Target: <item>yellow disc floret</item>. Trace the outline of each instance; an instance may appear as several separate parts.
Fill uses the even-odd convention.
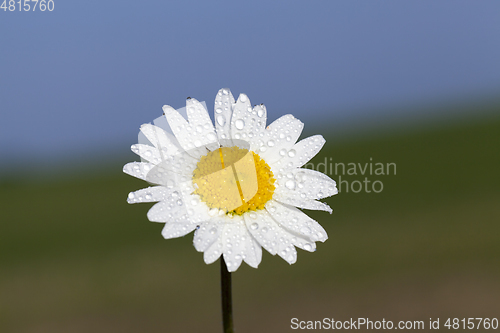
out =
[[[211,208],[219,209],[231,215],[241,215],[246,212],[263,209],[266,202],[271,199],[275,189],[274,182],[274,176],[268,164],[256,153],[235,146],[233,147],[223,147],[210,152],[201,158],[193,174],[193,184],[196,189],[194,193],[199,195],[201,199]]]

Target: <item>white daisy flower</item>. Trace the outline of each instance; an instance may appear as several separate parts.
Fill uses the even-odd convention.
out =
[[[296,247],[312,252],[316,250],[315,242],[327,240],[327,234],[320,224],[309,217],[298,208],[332,212],[331,208],[318,200],[338,193],[335,181],[322,173],[301,167],[317,154],[326,142],[321,135],[316,135],[297,142],[303,128],[303,123],[291,115],[284,115],[266,127],[266,108],[263,104],[252,107],[248,97],[242,93],[236,102],[228,89],[220,89],[215,100],[215,129],[204,105],[194,99],[188,99],[186,104],[187,120],[177,111],[169,106],[162,107],[168,124],[161,127],[149,124],[141,125],[141,131],[147,143],[132,145],[132,151],[140,156],[143,162],[130,162],[122,169],[125,173],[157,185],[129,193],[128,203],[157,202],[147,213],[149,221],[166,223],[161,233],[166,239],[184,236],[194,230],[194,247],[200,252],[204,252],[204,259],[207,264],[213,263],[222,255],[230,272],[236,271],[243,261],[256,269],[261,261],[263,248],[273,255],[277,254],[291,264],[296,263],[297,255]]]

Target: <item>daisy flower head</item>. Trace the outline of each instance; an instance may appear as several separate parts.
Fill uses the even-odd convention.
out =
[[[263,248],[273,255],[277,254],[292,265],[297,259],[296,247],[312,252],[316,249],[315,242],[327,240],[327,234],[320,224],[298,209],[322,210],[332,212],[331,208],[318,200],[337,194],[336,182],[319,172],[301,167],[317,154],[326,141],[319,134],[297,142],[303,128],[303,123],[291,115],[282,116],[266,127],[267,112],[263,104],[252,107],[248,95],[242,94],[235,100],[229,89],[221,89],[216,96],[214,112],[215,128],[203,103],[191,98],[187,99],[185,108],[176,110],[169,106],[163,106],[164,115],[150,124],[141,125],[138,144],[132,145],[132,151],[140,156],[142,161],[125,164],[123,172],[146,181],[154,185],[128,194],[128,203],[157,202],[147,213],[149,221],[165,223],[162,234],[166,239],[184,236],[194,231],[194,247],[200,252],[204,252],[204,259],[207,264],[213,263],[222,255],[229,271],[236,271],[243,261],[255,269],[261,261]]]

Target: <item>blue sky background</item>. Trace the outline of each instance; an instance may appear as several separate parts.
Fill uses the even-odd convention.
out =
[[[331,123],[332,132],[345,121],[355,122],[391,107],[443,101],[474,99],[497,94],[500,90],[500,1],[254,1],[240,2],[182,1],[77,1],[55,0],[54,12],[0,12],[0,166],[14,160],[73,157],[93,151],[125,152],[136,141],[139,126],[158,117],[164,104],[182,108],[188,95],[207,102],[211,113],[216,92],[223,87],[229,87],[234,93],[247,92],[253,104],[266,103],[271,121],[286,113],[292,113],[308,124]],[[401,108],[400,113],[411,112]]]

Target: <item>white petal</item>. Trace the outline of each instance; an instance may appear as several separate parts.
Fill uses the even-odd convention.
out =
[[[188,109],[191,116],[189,122],[181,116],[179,112],[169,106],[164,106],[163,110],[171,129],[182,148],[192,155],[193,149],[201,147],[205,145],[213,144],[217,139],[207,112],[204,108],[202,104],[195,100],[188,102],[189,105]],[[205,112],[206,116],[200,116]],[[194,157],[200,157],[196,153]]]
[[[246,256],[246,249],[245,245],[247,237],[251,237],[247,230],[243,220],[239,217],[240,221],[236,221],[228,223],[224,226],[224,230],[222,235],[223,249],[223,254],[225,262],[229,272],[233,272],[237,270],[239,266],[240,266],[244,256]]]
[[[231,122],[231,135],[233,139],[244,140],[251,143],[250,148],[252,150],[252,142],[257,143],[257,139],[261,136],[259,134],[264,131],[266,122],[266,115],[265,108],[263,105],[252,108],[249,98],[245,94],[241,94],[233,108],[233,112]]]
[[[163,222],[186,223],[190,223],[186,209],[183,207],[181,199],[177,199],[179,194],[176,194],[176,197],[168,200],[159,202],[150,209],[147,214],[148,219],[153,222]],[[180,206],[177,202],[181,202]]]
[[[147,176],[146,180],[155,184],[168,185],[172,182],[176,184],[191,181],[193,172],[196,169],[198,160],[194,158],[186,152],[184,152],[169,157],[153,167]]]
[[[261,157],[265,159],[268,164],[271,164],[283,158],[294,154],[289,152],[299,138],[303,128],[303,123],[292,115],[284,115],[272,123],[265,132],[265,134],[259,141],[259,150],[257,151]]]
[[[322,210],[332,212],[331,208],[327,204],[316,201],[316,200],[334,195],[338,193],[335,181],[324,174],[313,170],[298,168],[275,174],[277,180],[275,184],[276,188],[272,198],[278,201],[290,205],[306,209]]]
[[[123,172],[132,176],[140,179],[145,180],[149,172],[154,166],[154,164],[143,162],[131,162],[127,164],[123,167]]]
[[[302,237],[279,226],[277,223],[266,210],[261,210],[244,214],[246,224],[248,229],[251,234],[257,241],[261,245],[270,253],[273,255],[277,254],[291,264],[296,261],[297,255],[294,246],[296,246],[311,252],[315,251],[315,244],[309,239],[305,237]]]
[[[260,244],[249,234],[247,232],[247,235],[244,240],[245,244],[245,252],[244,261],[250,266],[254,268],[257,268],[260,263],[262,259],[262,248]]]
[[[215,219],[214,221],[210,221],[201,223],[200,227],[195,231],[193,242],[195,247],[197,251],[202,252],[206,251],[221,235],[224,228],[224,224],[219,220]]]
[[[280,230],[281,235],[280,240],[281,240],[278,244],[278,255],[281,257],[290,264],[294,264],[296,262],[297,258],[297,252],[295,248],[291,242],[292,237],[289,234],[282,230]]]
[[[289,195],[280,191],[276,191],[273,195],[273,199],[281,203],[297,207],[304,209],[313,210],[319,210],[328,212],[331,214],[333,211],[329,205],[325,203],[314,200],[308,199],[304,199]]]
[[[135,144],[131,146],[131,150],[136,154],[140,156],[144,161],[146,161],[150,162],[154,164],[160,164],[163,159],[158,149],[152,146],[147,145],[143,144]]]
[[[279,228],[269,214],[264,210],[259,210],[254,212],[250,212],[243,214],[247,228],[251,234],[259,243],[263,247],[270,253],[274,256],[278,251],[279,247],[278,246],[279,233],[277,229]]]
[[[231,145],[231,133],[230,129],[231,127],[232,109],[235,102],[234,98],[229,89],[225,88],[220,89],[216,96],[214,110],[215,114],[214,115],[216,130],[218,138],[221,144],[226,140],[226,146]]]
[[[293,146],[292,149],[288,151],[287,155],[276,162],[271,164],[271,166],[273,173],[283,172],[285,170],[295,168],[299,168],[305,164],[315,156],[321,149],[326,141],[321,135],[315,135],[302,140]]]
[[[130,192],[126,201],[130,204],[137,203],[152,202],[156,202],[164,200],[174,191],[163,186],[156,186],[154,187],[150,187],[133,192]]]
[[[145,124],[141,126],[141,131],[151,143],[157,148],[159,153],[163,158],[165,157],[174,155],[180,152],[182,149],[177,140],[174,136],[168,133],[161,128],[150,124]]]
[[[196,227],[196,225],[187,223],[166,223],[163,229],[162,230],[162,236],[166,239],[181,237],[193,231]]]
[[[328,237],[325,230],[321,226],[320,224],[296,208],[294,207],[279,203],[271,199],[266,205],[266,209],[275,220],[283,227],[295,234],[300,235],[314,242],[316,241],[320,241],[324,242]]]
[[[204,260],[206,264],[210,264],[214,262],[221,256],[223,249],[222,237],[219,237],[204,253]]]
[[[187,115],[189,121],[189,125],[193,128],[192,135],[195,139],[194,143],[195,147],[208,146],[208,149],[213,150],[218,148],[219,146],[215,130],[207,110],[205,108],[200,102],[193,98],[186,100]]]

